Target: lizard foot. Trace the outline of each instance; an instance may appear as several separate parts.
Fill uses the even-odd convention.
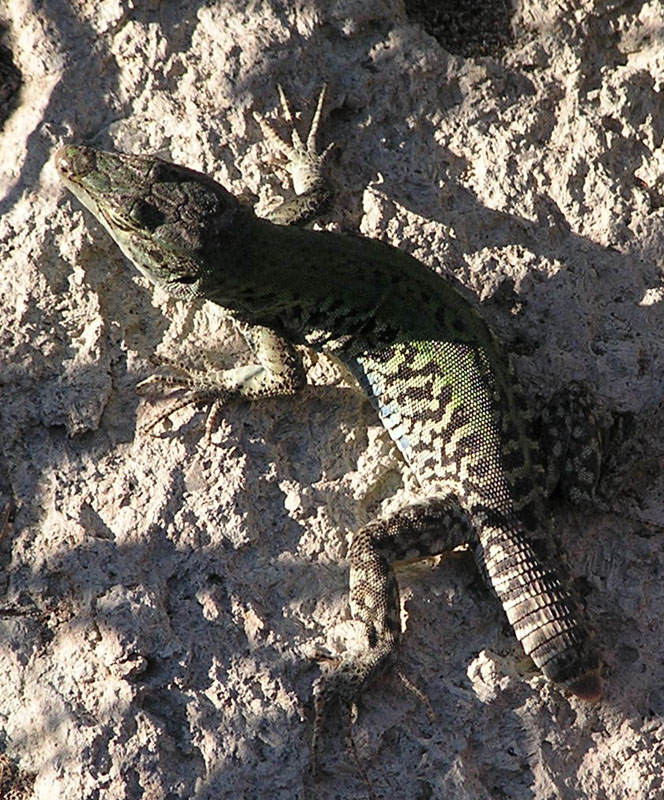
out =
[[[343,660],[338,668],[321,676],[313,685],[314,718],[311,745],[311,771],[315,776],[318,772],[321,738],[328,721],[334,713],[340,713],[344,727],[346,747],[352,753],[360,771],[362,772],[352,735],[352,726],[357,718],[357,704],[361,694],[375,678],[386,673],[393,666],[395,659],[395,651],[393,642],[387,638],[381,645],[372,649],[359,658]]]
[[[323,175],[323,165],[334,144],[330,144],[321,154],[317,150],[316,141],[326,89],[325,85],[321,90],[306,140],[302,138],[296,128],[294,118],[282,88],[277,86],[283,115],[290,128],[290,141],[285,140],[276,131],[271,123],[256,114],[254,116],[266,140],[286,158],[286,168],[290,174],[295,198],[285,202],[267,215],[268,219],[276,224],[287,225],[305,223],[320,215],[329,203],[331,194],[328,182]]]
[[[155,374],[137,384],[136,391],[139,395],[148,395],[159,394],[172,389],[166,396],[166,400],[175,399],[172,404],[143,427],[142,433],[149,433],[158,425],[178,411],[191,405],[200,405],[209,406],[205,426],[205,435],[208,440],[213,430],[217,427],[219,416],[229,393],[219,386],[218,382],[210,378],[211,371],[187,367],[176,361],[160,356],[152,359],[159,367],[168,367],[170,374]]]
[[[539,419],[540,439],[545,459],[547,493],[552,494],[554,490],[584,511],[597,510],[608,511],[606,505],[597,495],[598,485],[608,458],[625,437],[632,423],[631,415],[603,412],[598,407],[592,391],[584,382],[572,381],[563,389],[554,394],[544,408]]]

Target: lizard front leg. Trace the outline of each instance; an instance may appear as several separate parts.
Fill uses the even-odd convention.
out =
[[[295,394],[305,383],[305,373],[300,356],[292,345],[269,328],[236,322],[237,327],[257,359],[256,363],[224,370],[208,367],[204,369],[191,368],[179,363],[163,360],[172,370],[171,374],[151,376],[137,385],[137,391],[142,394],[149,394],[160,388],[169,387],[184,391],[184,395],[166,411],[150,422],[145,430],[150,430],[167,417],[188,405],[202,403],[211,406],[205,428],[208,436],[217,422],[219,412],[226,402],[234,398],[245,398],[250,399]]]

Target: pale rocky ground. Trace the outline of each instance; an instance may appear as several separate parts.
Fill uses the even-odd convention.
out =
[[[136,383],[151,373],[150,354],[221,352],[226,365],[247,356],[241,342],[210,307],[195,311],[150,288],[57,180],[51,156],[62,142],[84,141],[105,149],[154,153],[208,172],[233,191],[259,194],[261,209],[274,202],[281,179],[252,113],[276,117],[278,82],[308,117],[323,82],[329,87],[321,139],[338,144],[329,164],[338,203],[324,224],[388,240],[462,283],[503,337],[535,407],[575,377],[588,380],[605,412],[633,412],[635,427],[606,470],[603,508],[586,514],[558,503],[553,509],[555,530],[603,652],[606,698],[591,708],[548,685],[527,662],[466,554],[400,570],[407,625],[399,668],[428,694],[436,719],[393,676],[366,693],[354,731],[358,751],[377,797],[451,800],[664,797],[664,482],[664,277],[664,11],[660,2],[522,0],[512,18],[514,42],[492,56],[454,56],[406,16],[402,2],[172,2],[5,0],[6,42],[24,79],[16,107],[1,132],[0,300],[2,311],[0,507],[7,510],[0,550],[0,747],[24,777],[35,774],[33,796],[39,800],[365,798],[369,795],[334,727],[326,740],[323,781],[308,784],[309,698],[320,652],[340,653],[353,640],[347,605],[347,548],[351,530],[411,497],[417,488],[365,402],[324,358],[310,360],[310,387],[297,399],[230,405],[209,442],[203,436],[201,410],[179,411],[157,436],[140,434],[157,410],[134,394]]]

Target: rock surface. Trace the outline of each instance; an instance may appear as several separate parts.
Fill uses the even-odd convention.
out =
[[[307,705],[320,651],[336,654],[351,642],[345,557],[351,530],[410,498],[417,488],[365,402],[324,358],[310,358],[310,385],[296,400],[230,405],[209,442],[203,437],[201,411],[181,410],[154,437],[139,430],[158,411],[133,393],[156,352],[235,362],[248,354],[211,306],[194,311],[156,291],[129,266],[98,224],[60,187],[51,157],[61,143],[75,141],[128,152],[152,152],[209,173],[234,192],[252,191],[263,209],[274,202],[282,177],[252,115],[277,116],[277,82],[307,117],[323,82],[329,85],[322,142],[337,142],[329,169],[337,190],[337,207],[324,224],[333,229],[355,229],[406,249],[465,287],[504,339],[535,407],[573,378],[590,382],[605,413],[633,413],[631,436],[616,451],[603,479],[604,508],[587,514],[560,504],[553,508],[556,535],[587,608],[605,663],[606,698],[590,707],[551,688],[528,664],[465,554],[399,570],[407,625],[399,668],[429,697],[436,719],[393,677],[366,694],[354,732],[358,755],[379,798],[652,799],[664,797],[664,481],[664,227],[664,11],[659,0],[522,1],[511,17],[512,40],[491,54],[466,57],[446,51],[396,0],[308,2],[13,1],[4,10],[3,88],[0,177],[1,432],[0,491],[0,748],[17,770],[14,798],[33,796],[41,800],[366,798],[367,790],[335,729],[326,742],[323,779],[313,787],[306,776],[310,719]]]

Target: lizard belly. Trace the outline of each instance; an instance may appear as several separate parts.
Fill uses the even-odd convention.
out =
[[[386,429],[422,484],[438,483],[455,494],[465,506],[479,499],[504,513],[510,509],[510,493],[502,463],[500,403],[494,379],[481,348],[459,343],[433,340],[390,344],[382,349],[363,353],[355,357],[354,372],[369,395]]]

